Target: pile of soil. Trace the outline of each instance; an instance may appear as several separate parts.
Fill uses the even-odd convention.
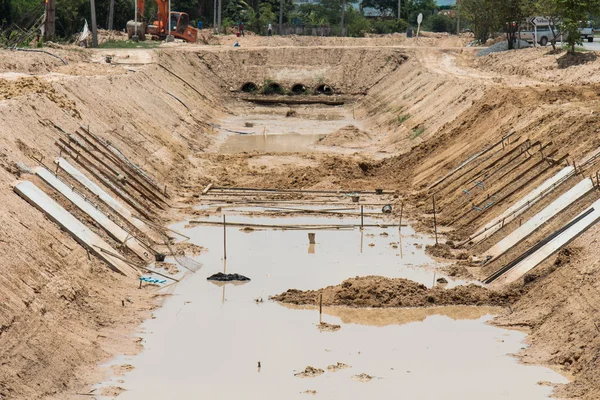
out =
[[[449,245],[439,243],[434,245],[427,245],[425,251],[428,254],[434,257],[449,259],[455,258],[454,254],[453,254]]]
[[[518,295],[508,291],[502,292],[490,290],[473,284],[445,289],[440,287],[428,288],[424,285],[402,278],[389,278],[377,276],[368,276],[347,279],[339,285],[327,287],[321,290],[312,290],[304,291],[292,289],[271,298],[280,302],[301,305],[318,305],[319,295],[323,294],[323,305],[330,306],[369,307],[375,308],[444,306],[448,305],[505,306],[516,300]]]
[[[342,128],[329,134],[317,142],[321,145],[330,146],[342,146],[340,147],[349,146],[356,147],[357,143],[364,142],[370,140],[371,136],[366,132],[361,130],[354,125],[350,124]]]

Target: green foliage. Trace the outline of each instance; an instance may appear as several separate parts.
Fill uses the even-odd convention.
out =
[[[10,25],[12,22],[12,12],[11,1],[9,0],[0,0],[0,29],[1,31],[3,27]]]
[[[387,34],[399,32],[405,32],[408,26],[407,22],[403,20],[399,20],[395,19],[391,20],[379,19],[372,20],[371,24],[373,32],[379,34]]]
[[[99,45],[99,48],[108,48],[112,49],[129,48],[151,48],[158,47],[161,43],[157,41],[142,41],[136,42],[128,40],[127,41],[121,40],[109,40]]]
[[[411,140],[415,139],[421,135],[425,130],[425,128],[415,128],[414,130],[413,128],[412,134],[410,138]]]
[[[440,14],[439,13],[427,19],[424,29],[434,32],[455,32],[456,28],[456,19],[450,17],[446,15]]]
[[[411,117],[411,115],[409,114],[404,114],[399,116],[398,116],[397,120],[398,124],[402,124],[403,123]]]
[[[566,41],[571,49],[572,54],[576,51],[575,46],[582,43],[579,31],[581,21],[587,20],[588,15],[591,13],[597,13],[600,9],[600,5],[598,0],[554,0],[555,7],[559,20],[558,26],[560,31],[567,36]]]
[[[477,40],[483,45],[490,37],[491,33],[500,30],[501,26],[498,16],[495,10],[494,0],[462,0],[460,12],[464,18],[470,21],[470,25]]]
[[[348,6],[345,13],[345,22],[344,24],[347,29],[347,36],[356,37],[361,37],[372,30],[369,21],[352,6]]]

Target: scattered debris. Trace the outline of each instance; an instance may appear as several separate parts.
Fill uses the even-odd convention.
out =
[[[439,284],[447,284],[448,282],[447,278],[441,277],[436,280],[436,282]]]
[[[334,365],[329,365],[326,369],[333,372],[343,369],[351,368],[351,366],[340,362],[338,362]]]
[[[341,327],[340,325],[325,323],[327,322],[321,322],[318,326],[318,327],[320,331],[333,332],[337,331],[342,328]]]
[[[302,392],[301,393],[301,394],[305,394],[316,395],[317,393],[317,391],[315,390],[306,390]]]
[[[352,379],[359,382],[368,382],[373,379],[373,376],[371,376],[365,373],[360,373],[362,374],[354,375],[353,374]]]
[[[242,275],[236,274],[238,273],[231,274],[227,274],[219,272],[215,274],[214,274],[207,278],[207,280],[224,282],[235,281],[250,281],[250,279]]]
[[[321,375],[325,372],[323,369],[316,368],[311,366],[307,366],[304,371],[299,372],[294,374],[294,376],[306,378],[304,377],[315,377]]]

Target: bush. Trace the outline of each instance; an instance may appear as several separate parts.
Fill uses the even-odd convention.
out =
[[[425,24],[425,29],[433,32],[454,32],[456,29],[456,20],[445,15],[439,13],[428,18]]]
[[[362,37],[367,33],[371,31],[371,25],[368,19],[361,15],[357,10],[352,7],[347,7],[345,14],[345,23],[347,30],[347,36],[356,37]]]
[[[401,19],[399,20],[394,19],[392,20],[376,19],[372,24],[373,32],[379,34],[389,34],[399,32],[405,32],[408,26],[407,22]]]

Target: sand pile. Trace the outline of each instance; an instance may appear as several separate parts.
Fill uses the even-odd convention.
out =
[[[350,124],[342,128],[329,134],[318,141],[318,144],[326,146],[355,147],[361,142],[365,142],[371,139],[371,136],[366,132],[361,130],[354,125]]]
[[[300,305],[318,305],[319,294],[323,293],[323,305],[330,306],[369,307],[377,308],[394,307],[418,307],[456,305],[479,305],[504,306],[516,299],[512,293],[494,291],[473,284],[465,286],[459,286],[449,289],[437,287],[430,289],[423,285],[413,281],[402,278],[388,278],[376,276],[368,276],[347,279],[339,285],[327,287],[321,290],[312,290],[304,291],[292,289],[271,298],[277,301]]]

